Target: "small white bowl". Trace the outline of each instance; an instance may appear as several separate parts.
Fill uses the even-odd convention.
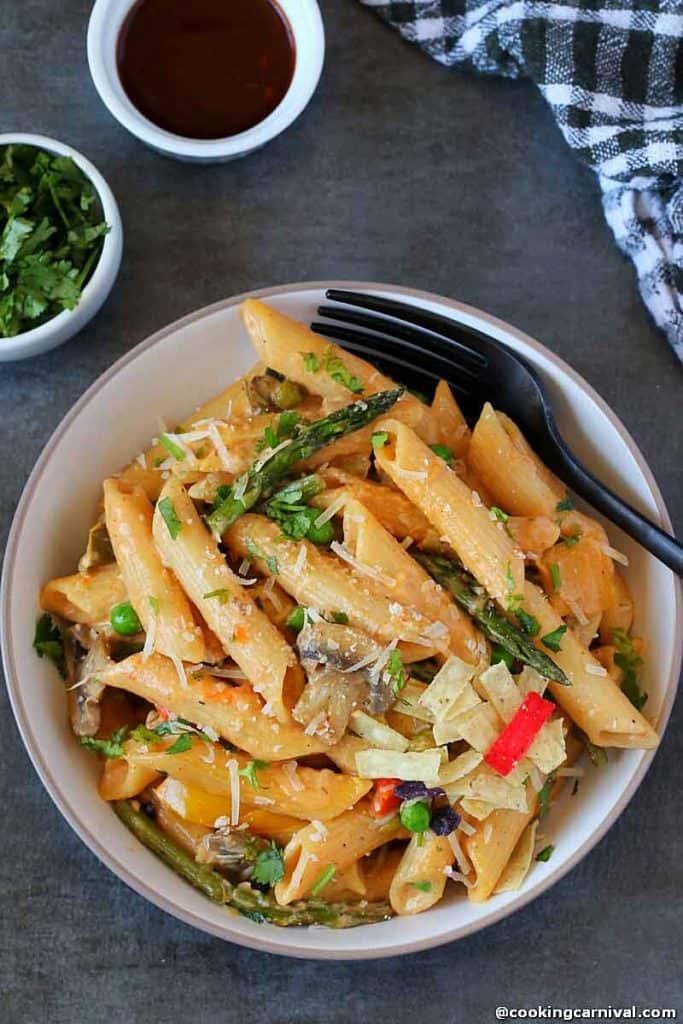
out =
[[[121,261],[123,242],[123,231],[118,205],[108,184],[93,164],[79,152],[66,144],[45,136],[25,133],[0,133],[0,147],[12,144],[25,144],[63,156],[70,157],[91,183],[100,201],[103,217],[111,229],[105,236],[101,253],[93,274],[83,290],[78,305],[72,310],[64,310],[39,326],[11,338],[0,338],[0,362],[17,360],[37,355],[52,349],[74,336],[100,309],[110,292],[118,273]]]
[[[279,105],[262,121],[246,131],[220,139],[195,139],[174,134],[159,127],[143,115],[129,99],[120,81],[117,65],[117,44],[122,25],[137,0],[96,0],[89,21],[87,39],[87,49],[90,72],[100,97],[111,113],[126,129],[156,151],[183,161],[204,163],[225,162],[248,154],[261,147],[285,130],[306,107],[316,88],[322,71],[325,51],[324,29],[318,3],[314,0],[278,0],[278,4],[291,29],[295,45],[295,69],[289,88]]]
[[[304,958],[363,959],[414,952],[471,934],[525,905],[568,872],[600,839],[629,802],[657,751],[625,750],[610,752],[609,763],[599,771],[587,771],[576,799],[567,791],[544,820],[543,829],[556,848],[550,863],[535,863],[519,891],[500,894],[483,904],[469,903],[463,889],[452,891],[428,912],[349,930],[314,928],[283,929],[230,914],[187,884],[133,838],[97,793],[98,764],[76,741],[69,727],[64,689],[51,663],[37,660],[32,644],[39,588],[46,580],[73,571],[89,528],[104,478],[131,459],[158,430],[158,415],[174,423],[250,367],[254,357],[239,310],[243,294],[190,314],[144,341],[105,372],[76,403],[42,451],[19,503],[7,544],[0,598],[0,635],[8,692],[23,741],[36,769],[62,814],[99,859],[137,892],[177,918],[222,939],[265,951]],[[548,384],[562,435],[591,470],[646,514],[670,530],[670,522],[661,494],[641,453],[613,412],[577,373],[537,342],[486,313],[436,295],[391,285],[331,281],[284,286],[250,294],[309,324],[329,288],[362,289],[418,305],[489,334],[524,356]],[[614,527],[609,528],[613,543],[631,559],[626,575],[636,603],[636,633],[647,638],[647,656],[641,679],[649,697],[645,712],[662,732],[671,709],[681,668],[683,604],[679,585],[670,570]],[[673,809],[678,793],[672,787],[664,797]],[[50,850],[43,844],[40,857],[48,871]],[[574,877],[577,888],[590,882],[588,874]],[[106,908],[100,908],[99,922],[106,929]],[[644,877],[641,898],[648,898],[648,880]],[[123,423],[126,429],[107,430],[110,423]],[[564,894],[555,906],[560,921]],[[600,897],[609,900],[608,879]],[[611,852],[619,857],[617,836]],[[23,761],[13,769],[25,775]]]

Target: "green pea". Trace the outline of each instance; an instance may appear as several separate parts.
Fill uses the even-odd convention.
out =
[[[297,606],[291,611],[286,620],[286,626],[291,629],[297,632],[301,631],[305,624],[305,608],[301,606]]]
[[[400,820],[403,826],[410,831],[414,833],[423,833],[429,828],[431,817],[430,807],[427,801],[421,800],[405,801],[401,806],[399,814]]]
[[[321,546],[329,544],[334,538],[334,528],[331,521],[327,521],[319,526],[315,526],[312,522],[305,537],[313,543]]]
[[[511,653],[499,645],[494,644],[492,648],[491,657],[491,661],[492,665],[501,662],[503,662],[512,672],[515,659]]]
[[[110,612],[110,622],[114,630],[119,634],[123,636],[130,636],[139,633],[142,629],[141,623],[132,605],[128,602],[123,602],[113,607]]]

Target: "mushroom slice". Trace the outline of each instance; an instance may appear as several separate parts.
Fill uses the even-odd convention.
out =
[[[313,668],[317,665],[324,665],[347,678],[351,675],[364,681],[366,685],[365,704],[373,714],[383,713],[392,705],[395,699],[391,684],[385,673],[382,656],[383,648],[364,632],[353,627],[321,621],[304,627],[299,634],[297,641],[300,659],[309,679]]]
[[[332,745],[339,741],[346,730],[351,713],[365,702],[368,692],[367,682],[358,674],[343,673],[331,667],[321,666],[307,671],[308,682],[292,711],[293,718],[305,727],[305,731]]]
[[[199,844],[194,858],[198,863],[209,864],[217,867],[237,881],[248,880],[253,870],[254,863],[259,854],[270,846],[269,842],[261,837],[253,835],[245,831],[237,831],[229,826],[225,826],[203,837]]]
[[[100,725],[100,700],[106,685],[97,676],[113,665],[106,637],[95,629],[76,625],[64,631],[64,648],[70,707],[70,717],[73,731],[79,736],[95,736]]]

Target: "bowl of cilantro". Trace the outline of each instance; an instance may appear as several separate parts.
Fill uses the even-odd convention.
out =
[[[37,134],[0,134],[0,361],[17,360],[48,351],[72,337],[98,312],[114,284],[121,261],[123,235],[118,206],[110,188],[96,168],[76,150],[55,140]]]

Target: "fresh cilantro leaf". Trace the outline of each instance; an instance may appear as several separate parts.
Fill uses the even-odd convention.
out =
[[[170,497],[165,497],[158,501],[158,509],[164,520],[168,529],[169,534],[173,540],[176,540],[181,530],[181,522],[178,517]]]
[[[152,612],[155,616],[158,616],[160,609],[160,604],[158,598],[152,595],[148,595],[148,601],[149,605]]]
[[[349,620],[348,615],[341,611],[332,611],[330,614],[333,623],[340,624],[348,624]]]
[[[648,694],[641,691],[636,670],[643,664],[642,658],[635,652],[631,638],[622,628],[612,630],[613,642],[618,652],[614,655],[614,662],[624,673],[621,685],[622,691],[637,710],[641,711],[648,698]]]
[[[502,523],[507,523],[509,519],[509,515],[497,506],[491,506],[490,511],[496,520]]]
[[[390,652],[387,664],[387,672],[392,685],[393,692],[397,695],[406,686],[406,677],[400,652],[395,649]]]
[[[123,756],[124,752],[122,743],[128,731],[128,726],[125,725],[113,733],[109,739],[95,739],[94,737],[82,736],[80,740],[81,745],[92,751],[111,759]]]
[[[576,545],[581,538],[582,534],[580,530],[578,530],[571,534],[561,536],[559,540],[568,547],[572,547]]]
[[[549,861],[553,853],[555,848],[553,844],[549,844],[540,851],[536,856],[535,860],[538,862],[545,862]]]
[[[523,595],[515,592],[515,580],[513,575],[511,563],[508,561],[506,568],[506,577],[508,588],[508,592],[507,611],[511,613],[515,613],[519,607],[523,600]]]
[[[530,637],[537,636],[540,631],[540,624],[535,616],[526,612],[524,609],[520,608],[515,612],[515,615],[525,633]]]
[[[254,559],[259,559],[265,563],[269,572],[273,575],[279,575],[279,567],[276,556],[272,555],[267,555],[250,537],[246,537],[245,542],[248,554]]]
[[[50,615],[46,613],[37,620],[33,642],[33,646],[40,658],[47,657],[58,669],[62,677],[66,679],[66,669],[63,642],[61,636]]]
[[[262,788],[259,782],[256,772],[261,769],[268,767],[269,762],[259,759],[251,759],[243,769],[239,770],[239,775],[245,777],[254,789],[258,789]]]
[[[220,604],[223,605],[229,601],[230,597],[230,592],[224,588],[219,588],[219,589],[203,594],[203,599],[207,600],[210,599],[218,599]]]
[[[251,879],[259,885],[274,886],[285,874],[284,864],[280,847],[273,841],[269,847],[259,853],[255,860]]]
[[[605,749],[594,744],[582,730],[575,728],[576,735],[585,747],[593,766],[597,768],[601,768],[607,765],[608,761],[608,756]]]
[[[556,511],[560,513],[563,512],[568,512],[573,510],[574,506],[572,502],[568,496],[565,496],[565,498],[558,502],[556,506]]]
[[[285,624],[287,627],[297,632],[304,628],[306,617],[306,611],[304,607],[300,606],[296,606],[289,614],[286,619]]]
[[[432,888],[432,883],[428,881],[418,881],[409,883],[413,888],[421,892],[426,893],[430,892]]]
[[[134,727],[130,734],[130,738],[138,742],[151,743],[155,743],[159,741],[161,737],[161,733],[156,729],[151,729],[141,723]]]
[[[164,752],[167,754],[173,755],[185,752],[191,748],[192,744],[191,734],[183,732],[173,744]]]
[[[333,380],[345,387],[355,394],[360,394],[364,391],[364,387],[361,381],[348,368],[342,359],[334,354],[334,348],[330,345],[325,350],[323,360],[323,365],[325,370]]]
[[[541,640],[544,646],[556,653],[561,650],[561,641],[567,630],[567,625],[559,625],[556,629],[542,637]]]
[[[314,352],[303,352],[301,353],[304,363],[305,369],[309,372],[317,372],[320,367],[319,357]]]
[[[387,431],[375,431],[371,436],[371,444],[373,449],[379,449],[387,444],[389,435]]]
[[[282,412],[279,418],[277,428],[277,434],[278,440],[282,440],[291,436],[295,431],[300,419],[299,414],[293,410],[287,410]]]
[[[449,465],[453,465],[455,458],[453,451],[448,446],[436,443],[429,446],[434,453]]]

